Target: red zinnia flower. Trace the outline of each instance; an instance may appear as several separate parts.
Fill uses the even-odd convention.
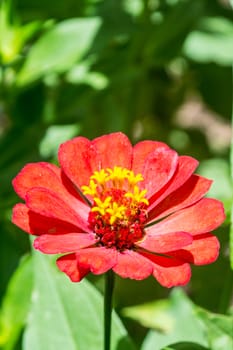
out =
[[[13,222],[26,232],[38,236],[34,242],[34,247],[44,253],[51,254],[64,254],[57,259],[58,268],[67,274],[73,282],[79,281],[90,272],[99,275],[111,269],[121,277],[141,280],[153,275],[161,285],[168,287],[186,284],[190,278],[190,264],[201,265],[214,262],[218,256],[219,242],[210,232],[218,227],[225,219],[222,203],[215,199],[203,198],[211,185],[211,181],[193,173],[198,165],[198,161],[188,156],[179,156],[164,143],[152,141],[141,141],[133,147],[126,136],[121,133],[114,133],[97,138],[91,141],[80,136],[61,145],[58,154],[61,168],[44,162],[28,164],[20,172],[13,181],[14,190],[26,202],[17,204],[13,210]]]

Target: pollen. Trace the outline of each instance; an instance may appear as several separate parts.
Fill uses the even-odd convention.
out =
[[[143,176],[140,174],[136,174],[131,170],[124,168],[115,166],[114,168],[108,168],[95,171],[91,176],[88,185],[82,186],[83,195],[87,195],[93,204],[90,211],[88,220],[91,228],[95,233],[99,244],[108,247],[114,247],[119,250],[129,249],[133,249],[134,242],[142,239],[144,235],[143,228],[145,222],[147,218],[147,208],[149,204],[146,194],[146,189],[141,188],[140,183],[143,182]]]

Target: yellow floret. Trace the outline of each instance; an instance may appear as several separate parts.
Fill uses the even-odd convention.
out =
[[[94,212],[98,212],[102,215],[105,215],[112,199],[110,196],[108,197],[103,201],[99,198],[98,197],[94,198],[95,203],[96,205],[90,210]]]
[[[134,186],[133,191],[134,192],[127,192],[125,195],[126,198],[130,198],[137,203],[145,203],[147,205],[149,204],[148,200],[145,197],[147,190],[142,190],[141,192],[138,186]]]
[[[123,219],[125,217],[125,213],[126,207],[122,205],[118,205],[118,203],[114,202],[112,202],[110,207],[105,211],[110,214],[110,222],[111,226],[117,219]]]

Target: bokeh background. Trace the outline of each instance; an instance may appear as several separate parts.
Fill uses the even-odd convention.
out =
[[[56,162],[57,147],[61,142],[78,135],[93,138],[102,134],[117,131],[125,132],[134,144],[143,139],[159,140],[167,143],[181,154],[193,155],[200,160],[199,173],[215,180],[209,195],[224,201],[227,217],[226,222],[216,233],[221,242],[221,252],[219,260],[211,266],[194,268],[191,282],[184,290],[192,301],[212,312],[227,314],[231,311],[233,280],[229,259],[229,221],[232,198],[229,159],[231,136],[233,35],[232,11],[229,0],[222,0],[42,0],[38,1],[22,0],[0,0],[0,235],[0,300],[4,298],[10,278],[16,269],[22,256],[30,251],[29,237],[11,224],[11,208],[18,200],[12,189],[11,180],[27,162],[44,161]],[[139,282],[117,279],[115,298],[115,306],[120,313],[125,309],[124,323],[139,347],[147,331],[147,327],[138,324],[140,316],[130,313],[126,307],[170,296],[170,291],[159,286],[154,279]],[[91,281],[102,289],[102,279],[90,277]],[[19,339],[17,349],[21,349]]]

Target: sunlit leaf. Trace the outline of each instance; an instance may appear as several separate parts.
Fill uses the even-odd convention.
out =
[[[62,273],[58,271],[53,261],[40,253],[34,253],[34,262],[35,284],[33,292],[32,307],[30,313],[26,330],[23,341],[24,346],[24,350],[65,350],[63,349],[76,350],[83,349],[94,350],[103,348],[103,299],[99,292],[86,280],[79,283],[73,283]],[[126,332],[119,318],[114,313],[113,318],[113,325],[112,350],[128,350],[133,349]]]
[[[25,257],[21,262],[19,266],[13,276],[8,286],[3,302],[0,315],[0,346],[2,350],[13,350],[16,342],[19,336],[20,332],[26,321],[26,320],[30,305],[33,278],[32,273],[32,261],[30,257]]]
[[[228,350],[233,349],[233,316],[228,316],[217,314],[211,313],[203,309],[198,309],[198,316],[203,322],[206,328],[207,338],[208,336],[209,344],[211,350],[215,350],[224,349]]]
[[[19,20],[16,16],[12,16],[12,1],[2,1],[0,4],[0,59],[4,64],[8,64],[17,59],[23,47],[29,38],[30,39],[42,26],[42,22],[38,21],[34,21],[24,25],[21,25]]]
[[[53,125],[48,128],[45,134],[45,135],[41,141],[39,149],[40,151],[41,156],[45,158],[50,157],[56,157],[59,145],[69,139],[73,137],[78,135],[79,131],[79,128],[77,124],[72,124],[70,125]]]
[[[17,83],[20,85],[25,85],[43,77],[46,74],[57,72],[59,73],[64,72],[69,69],[79,60],[83,58],[90,48],[93,40],[100,26],[101,22],[98,17],[93,17],[91,18],[82,18],[68,19],[56,25],[42,36],[31,48],[27,57],[24,65],[18,76]]]
[[[184,293],[182,290],[177,288],[172,291],[170,298],[163,302],[164,304],[162,309],[161,306],[161,302],[151,304],[151,311],[148,304],[144,308],[144,312],[141,312],[141,306],[137,311],[136,307],[132,307],[131,317],[140,322],[145,324],[145,320],[148,328],[149,324],[149,320],[151,318],[150,327],[155,329],[150,331],[146,337],[141,350],[159,350],[164,347],[178,342],[192,342],[197,343],[203,346],[207,346],[207,342],[204,335],[204,330],[203,326],[196,316],[195,309],[192,303]],[[160,324],[160,331],[159,328],[159,322]]]
[[[233,61],[233,24],[228,20],[224,18],[218,17],[220,18],[207,18],[203,19],[200,25],[200,30],[197,30],[190,33],[184,45],[184,52],[187,56],[193,60],[204,63],[213,62],[222,65],[231,65]]]
[[[89,63],[86,61],[77,65],[73,66],[66,76],[66,80],[71,83],[74,84],[86,84],[97,90],[100,90],[106,88],[109,82],[107,77],[103,74],[99,72],[91,71],[90,70]]]

